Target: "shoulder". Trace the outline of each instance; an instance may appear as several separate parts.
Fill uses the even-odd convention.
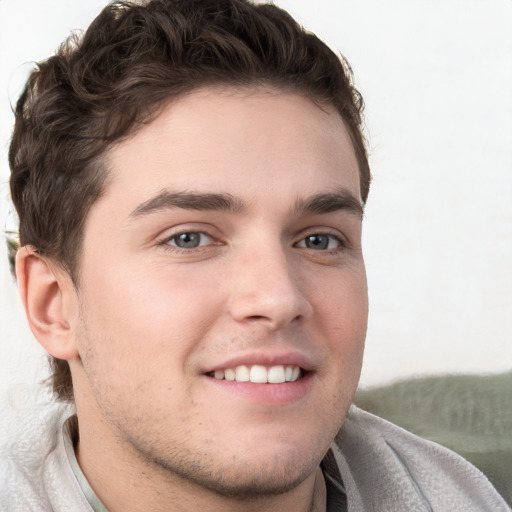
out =
[[[28,510],[38,512],[69,510],[90,512],[90,508],[80,508],[81,493],[65,455],[62,438],[62,425],[72,412],[69,407],[56,403],[48,396],[35,390],[20,390],[0,397],[0,405],[2,412],[2,418],[0,422],[0,512],[24,512]]]
[[[506,512],[510,509],[481,472],[455,453],[435,443],[423,439],[389,422],[352,406],[342,428],[336,439],[338,461],[349,499],[353,501],[351,510],[375,511],[379,510],[408,511],[431,511],[442,510],[446,512],[462,511],[466,512],[479,511]]]

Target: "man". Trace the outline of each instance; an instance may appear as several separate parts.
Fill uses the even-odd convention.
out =
[[[108,511],[225,510],[327,511],[400,510],[508,510],[484,476],[455,455],[351,406],[360,373],[367,318],[366,280],[361,247],[361,220],[371,178],[361,129],[362,99],[351,82],[348,65],[276,7],[237,0],[156,0],[142,3],[114,3],[100,14],[80,41],[70,41],[33,73],[19,101],[10,155],[12,196],[20,218],[20,247],[16,260],[20,291],[31,329],[52,358],[54,392],[71,406],[53,412],[50,424],[35,430],[3,457],[0,503],[5,510]]]

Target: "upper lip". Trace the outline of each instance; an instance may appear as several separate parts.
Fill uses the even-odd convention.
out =
[[[297,366],[306,371],[313,371],[316,365],[311,358],[304,354],[295,350],[283,351],[272,351],[267,349],[246,351],[245,352],[230,356],[205,368],[204,373],[210,373],[219,370],[223,370],[243,365],[249,366],[256,365],[260,365],[268,367],[280,365],[287,366]]]

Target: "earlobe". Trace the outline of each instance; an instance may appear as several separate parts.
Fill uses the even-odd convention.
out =
[[[65,295],[71,293],[70,278],[64,271],[59,271],[30,246],[24,246],[19,249],[16,256],[16,270],[21,297],[29,324],[34,335],[47,352],[56,358],[68,360],[78,356],[77,352],[72,327],[68,318],[70,312],[66,310],[65,304],[69,302],[65,300]]]

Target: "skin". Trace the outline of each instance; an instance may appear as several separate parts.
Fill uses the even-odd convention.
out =
[[[321,108],[300,95],[272,90],[246,90],[206,88],[166,105],[158,118],[110,150],[105,159],[112,175],[104,195],[94,204],[86,220],[78,292],[62,272],[52,268],[60,287],[52,309],[61,311],[61,337],[47,335],[46,349],[70,361],[80,430],[77,458],[93,489],[110,511],[172,510],[325,510],[325,485],[318,467],[347,413],[359,379],[367,320],[367,287],[361,247],[361,216],[358,167],[347,129],[333,108]],[[308,368],[307,386],[287,385],[291,391],[277,396],[262,384],[245,384],[244,391],[216,381],[204,373],[238,359],[278,361],[284,357],[298,357]],[[215,204],[209,210],[189,208],[182,194],[222,194],[233,203],[228,209]],[[318,212],[299,207],[318,195],[341,197],[330,212],[323,202]],[[198,247],[178,248],[176,234],[200,233]],[[321,236],[328,246],[310,244]],[[179,198],[182,207],[169,204]]]

